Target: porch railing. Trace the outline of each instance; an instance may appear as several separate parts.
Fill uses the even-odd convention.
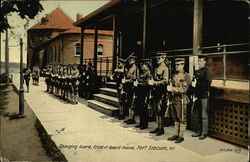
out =
[[[248,65],[246,65],[246,69],[242,69],[244,70],[246,75],[245,78],[233,78],[227,77],[228,71],[227,67],[228,59],[228,58],[236,55],[240,56],[245,55],[249,55],[250,51],[250,43],[241,43],[237,44],[225,44],[221,45],[219,44],[216,46],[201,47],[200,49],[202,52],[202,54],[193,54],[193,50],[192,48],[184,49],[179,49],[163,51],[156,51],[151,53],[161,52],[166,53],[167,53],[167,58],[171,59],[172,58],[180,57],[199,56],[199,55],[208,56],[215,58],[221,58],[222,67],[223,71],[222,72],[222,76],[215,76],[214,79],[223,80],[223,84],[225,87],[227,79],[228,80],[233,81],[237,81],[248,82],[248,71]],[[244,61],[248,62],[250,56],[246,57],[245,57],[247,60]],[[234,67],[237,68],[239,67]]]
[[[107,56],[105,57],[98,57],[97,60],[97,75],[102,77],[106,77],[106,78],[112,75],[112,64],[113,62],[112,57]],[[88,65],[86,64],[91,63],[94,65],[94,60],[93,58],[89,58],[87,59],[83,59],[83,64],[84,64]]]

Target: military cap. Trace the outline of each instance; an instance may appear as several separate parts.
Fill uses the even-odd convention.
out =
[[[159,52],[155,54],[155,57],[166,57],[166,53]]]
[[[123,63],[125,63],[127,61],[121,58],[120,58],[117,60]]]
[[[148,66],[152,65],[151,64],[151,59],[140,59],[140,61],[139,61],[141,65],[144,64]]]
[[[181,63],[185,63],[185,58],[177,58],[176,57],[175,62]]]
[[[202,59],[207,60],[207,56],[204,55],[200,55],[199,54],[198,59]]]
[[[130,56],[129,59],[133,59],[137,60],[137,57],[135,56]]]

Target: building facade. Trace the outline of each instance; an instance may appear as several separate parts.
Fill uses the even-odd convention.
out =
[[[81,45],[80,43],[81,37],[80,33],[80,28],[73,26],[73,22],[59,7],[43,18],[39,22],[28,30],[28,37],[27,62],[28,66],[32,66],[37,65],[43,68],[48,64],[65,64],[65,65],[74,63],[79,64],[80,62]],[[99,31],[98,36],[98,56],[99,58],[112,56],[113,43],[112,32],[110,31]],[[88,60],[93,59],[93,55],[94,47],[93,43],[94,41],[94,34],[93,30],[86,30],[84,33],[84,53],[83,60]],[[80,16],[78,13],[77,17],[79,20]]]

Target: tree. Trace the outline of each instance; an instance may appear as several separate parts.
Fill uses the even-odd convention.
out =
[[[0,19],[0,32],[5,32],[3,31],[7,29],[11,27],[10,26],[8,22],[7,15],[11,14],[11,13],[15,12],[23,19],[29,20],[27,19],[34,19],[37,14],[42,11],[43,11],[43,8],[40,2],[40,0],[0,0],[1,1],[1,5],[0,12],[1,12]]]

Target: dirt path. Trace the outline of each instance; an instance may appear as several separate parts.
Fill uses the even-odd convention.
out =
[[[4,157],[11,161],[51,161],[51,159],[47,156],[45,151],[42,146],[38,133],[35,127],[36,118],[34,114],[25,102],[25,112],[26,118],[10,120],[9,116],[12,114],[17,114],[19,107],[19,99],[17,94],[14,90],[12,86],[6,87],[0,84],[0,109],[1,113],[0,120],[0,147],[1,152],[0,153],[0,157]]]

